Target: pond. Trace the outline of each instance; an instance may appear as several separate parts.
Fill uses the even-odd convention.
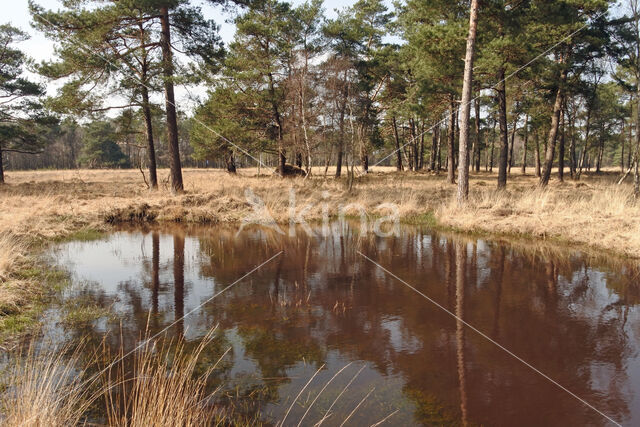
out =
[[[109,332],[107,344],[132,350],[148,327],[152,334],[162,331],[195,344],[216,325],[219,330],[205,360],[223,359],[214,374],[220,397],[267,423],[278,423],[286,416],[286,425],[314,425],[332,408],[325,425],[372,425],[388,417],[388,425],[474,424],[503,425],[608,425],[607,417],[626,425],[640,425],[640,290],[637,267],[623,261],[594,258],[578,252],[448,235],[420,227],[402,226],[399,236],[379,237],[343,222],[332,224],[328,237],[317,231],[313,237],[301,230],[292,237],[256,227],[238,233],[235,227],[137,229],[117,231],[99,240],[62,243],[52,252],[56,264],[71,272],[73,285],[64,292],[62,305],[49,311],[45,338],[63,341],[85,336],[98,342]],[[67,307],[88,302],[111,312],[85,322],[63,321]]]

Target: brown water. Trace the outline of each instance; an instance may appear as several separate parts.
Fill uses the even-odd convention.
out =
[[[204,360],[216,360],[226,349],[231,349],[215,374],[215,386],[222,385],[219,399],[230,402],[270,423],[279,422],[310,378],[323,366],[292,407],[285,424],[296,426],[308,409],[302,425],[313,425],[333,406],[327,425],[340,425],[357,406],[347,425],[371,425],[392,414],[386,425],[607,425],[608,419],[486,339],[496,341],[617,422],[627,425],[640,425],[640,286],[636,269],[622,262],[592,260],[578,253],[552,252],[443,235],[413,227],[403,227],[399,237],[362,236],[348,225],[333,225],[342,235],[309,237],[302,231],[292,238],[260,230],[248,230],[236,236],[236,229],[219,228],[116,232],[101,240],[61,244],[53,253],[57,263],[70,271],[74,284],[64,295],[65,301],[88,301],[111,309],[119,315],[72,326],[61,321],[65,309],[51,309],[46,336],[62,340],[87,335],[99,340],[107,331],[117,331],[107,341],[116,348],[122,336],[126,348],[133,348],[149,320],[154,333],[196,309],[169,329],[169,335],[183,335],[189,343],[196,343],[211,328],[218,324],[220,332]],[[200,305],[282,249],[284,253],[199,308]],[[365,254],[443,307],[437,306],[356,252]],[[444,308],[480,330],[486,338],[445,312]]]

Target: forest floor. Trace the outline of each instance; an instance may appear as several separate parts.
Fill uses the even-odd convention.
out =
[[[213,169],[184,169],[185,194],[172,196],[165,183],[159,191],[150,193],[138,170],[9,171],[6,175],[7,184],[0,187],[0,331],[18,333],[27,328],[48,292],[64,284],[64,276],[50,270],[39,260],[38,253],[51,242],[71,238],[86,238],[109,229],[110,224],[131,222],[238,223],[255,212],[247,197],[247,189],[263,201],[271,216],[278,222],[289,223],[290,188],[295,190],[296,212],[307,206],[304,217],[308,221],[321,220],[327,206],[330,215],[337,215],[339,207],[354,203],[364,208],[370,218],[390,214],[381,205],[396,204],[402,222],[427,224],[437,228],[470,233],[480,233],[496,238],[511,238],[569,244],[586,251],[606,252],[640,259],[640,204],[633,199],[631,177],[621,186],[615,184],[620,175],[619,170],[606,171],[602,174],[584,173],[580,181],[567,180],[559,182],[555,173],[547,189],[539,189],[532,168],[523,176],[518,167],[512,170],[506,191],[496,191],[496,173],[472,173],[470,180],[470,203],[460,208],[455,201],[456,186],[446,182],[446,171],[439,174],[406,172],[398,173],[392,168],[376,167],[372,173],[355,179],[351,187],[346,176],[337,181],[319,167],[309,179],[300,178],[282,179],[273,175],[257,175],[257,169],[240,169],[236,177]],[[159,170],[159,177],[164,181],[168,175],[168,170]],[[359,211],[353,208],[346,211],[348,215],[359,216]]]

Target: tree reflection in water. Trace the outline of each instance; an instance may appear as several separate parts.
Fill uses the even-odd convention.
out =
[[[76,283],[90,281],[98,284],[82,291],[99,302],[118,301],[112,307],[122,315],[118,322],[97,321],[81,327],[62,326],[71,337],[90,334],[97,343],[107,330],[123,329],[107,338],[107,346],[132,348],[149,321],[152,331],[159,331],[282,249],[285,255],[262,268],[180,322],[168,333],[184,336],[194,347],[209,328],[220,325],[220,336],[205,360],[212,361],[231,348],[212,382],[212,387],[225,386],[220,398],[276,422],[316,370],[325,365],[292,410],[286,421],[298,420],[306,411],[305,423],[317,421],[363,365],[363,369],[332,409],[333,422],[349,414],[372,387],[376,388],[349,421],[357,425],[376,422],[395,410],[393,424],[606,424],[603,418],[558,388],[385,273],[356,254],[359,250],[615,419],[632,423],[640,422],[640,374],[636,374],[640,344],[637,267],[615,259],[594,259],[585,255],[548,248],[474,240],[405,226],[400,237],[383,238],[363,234],[346,224],[331,225],[340,235],[310,237],[302,232],[291,238],[255,228],[235,237],[236,230],[226,227],[119,232],[100,242],[72,242],[61,245],[56,255],[74,274]],[[350,363],[349,367],[317,396],[333,375]],[[98,267],[109,262],[109,272]]]

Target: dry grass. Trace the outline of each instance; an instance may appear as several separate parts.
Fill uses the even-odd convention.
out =
[[[12,358],[11,364],[2,382],[5,389],[0,396],[0,420],[6,427],[38,427],[47,426],[58,427],[78,425],[96,396],[90,396],[82,381],[82,373],[76,370],[82,350],[80,345],[72,355],[66,356],[68,349],[54,349],[38,354],[33,343],[29,347],[25,356]]]
[[[20,238],[8,232],[0,233],[0,326],[3,321],[2,316],[18,312],[24,306],[30,302],[39,290],[28,281],[16,276],[16,272],[27,262],[25,256],[27,252],[27,246],[24,238]]]
[[[206,392],[207,380],[216,365],[211,366],[202,374],[197,373],[198,359],[206,346],[212,341],[213,331],[192,351],[186,351],[184,340],[161,339],[156,341],[146,340],[145,345],[133,355],[126,357],[123,351],[115,357],[110,357],[106,348],[90,352],[81,344],[71,348],[49,350],[39,353],[35,344],[31,344],[24,354],[19,351],[13,354],[2,383],[4,390],[0,395],[0,421],[4,426],[19,427],[68,426],[86,424],[90,419],[92,411],[101,399],[105,402],[104,418],[109,426],[147,427],[152,426],[197,426],[218,424],[231,419],[210,403]],[[97,357],[86,361],[79,356],[84,353],[98,355],[101,360],[114,361],[102,369]],[[84,375],[86,371],[99,369],[104,374],[100,377]]]
[[[24,243],[20,239],[13,235],[8,233],[0,233],[0,313],[5,314],[13,312],[19,308],[27,299],[25,293],[27,288],[23,282],[13,277],[13,273],[17,270],[18,265],[26,251]]]
[[[115,356],[110,353],[105,340],[101,348],[89,350],[82,344],[38,352],[38,345],[32,343],[25,352],[19,350],[11,354],[9,365],[0,381],[4,388],[0,395],[0,424],[9,427],[58,427],[76,425],[99,425],[137,427],[157,427],[221,425],[264,425],[259,414],[241,414],[241,408],[216,402],[215,392],[209,393],[208,380],[227,352],[215,363],[199,360],[206,347],[213,342],[216,331],[215,327],[193,348],[188,348],[183,338],[174,339],[163,336],[158,339],[151,339],[148,332],[143,338],[141,347],[131,354],[121,349]],[[331,411],[366,365],[361,366],[353,375],[345,376],[350,363],[339,370],[323,384],[313,384],[318,390],[315,395],[307,389],[326,365],[320,366],[290,402],[285,399],[287,409],[283,417],[275,425],[295,424],[322,425],[329,419],[346,423],[361,407],[373,389],[356,405],[346,417]],[[340,391],[318,421],[311,421],[310,411],[326,389],[340,376],[350,380]],[[307,407],[304,414],[295,416],[290,412],[297,406]],[[374,425],[379,425],[394,415],[395,411]],[[314,400],[303,402],[305,391]],[[92,354],[91,359],[82,358],[81,354]]]
[[[640,257],[640,205],[634,200],[631,187],[626,185],[620,186],[611,184],[604,179],[586,185],[570,182],[545,189],[536,188],[511,190],[502,192],[491,189],[472,192],[469,204],[461,209],[454,201],[442,205],[437,212],[437,216],[441,222],[461,230],[470,230],[479,229],[493,233],[530,236],[543,239],[552,238],[575,244],[579,244],[587,249],[592,248],[614,252],[636,258]]]
[[[212,365],[202,374],[196,376],[197,362],[202,352],[212,339],[214,331],[211,331],[200,343],[194,351],[185,351],[184,340],[180,339],[175,343],[171,340],[161,340],[159,344],[154,341],[146,340],[144,346],[133,354],[133,372],[128,371],[125,355],[121,353],[115,366],[108,366],[104,379],[103,389],[105,394],[107,421],[109,426],[145,427],[152,426],[157,427],[213,425],[220,416],[213,405],[209,405],[210,396],[206,394],[207,380],[217,364]]]
[[[16,237],[8,233],[0,234],[0,282],[6,281],[12,271],[14,271],[17,264],[24,252],[24,244]]]
[[[128,221],[190,222],[199,223],[238,222],[254,211],[245,196],[245,190],[250,187],[254,194],[262,199],[276,221],[288,222],[289,188],[295,189],[298,210],[308,204],[312,205],[304,217],[310,220],[322,218],[323,204],[328,204],[330,214],[337,215],[339,206],[357,202],[371,215],[382,214],[377,208],[384,203],[398,204],[400,216],[409,220],[433,212],[439,224],[466,231],[531,235],[537,237],[559,239],[578,244],[610,250],[633,257],[640,257],[640,208],[630,196],[630,185],[615,186],[617,172],[611,171],[601,175],[587,174],[578,183],[568,179],[563,183],[552,180],[547,190],[538,190],[536,177],[513,172],[506,191],[495,191],[495,174],[471,174],[471,200],[468,206],[460,209],[453,201],[456,186],[446,183],[444,174],[395,173],[392,168],[378,168],[372,174],[359,178],[349,191],[346,179],[323,178],[324,168],[314,170],[315,175],[308,179],[282,179],[269,175],[256,176],[257,169],[241,169],[237,177],[218,170],[187,169],[184,172],[186,194],[175,197],[165,188],[153,193],[147,190],[138,171],[95,170],[11,172],[7,179],[8,185],[0,188],[0,197],[4,207],[0,212],[0,233],[46,240],[84,228],[105,229],[105,219],[113,222]],[[163,169],[158,175],[165,177],[169,172]]]

